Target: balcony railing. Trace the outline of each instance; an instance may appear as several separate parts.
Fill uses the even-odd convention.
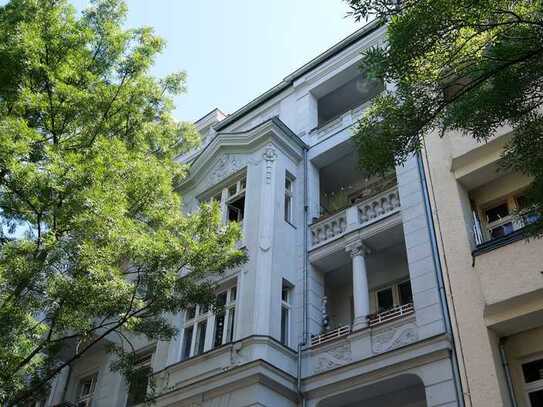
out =
[[[412,303],[408,303],[403,305],[397,306],[389,310],[380,313],[374,314],[368,316],[368,325],[371,327],[391,321],[405,316],[414,313],[414,307]]]
[[[371,224],[400,210],[400,204],[398,188],[396,186],[372,197],[366,200],[340,211],[335,214],[315,223],[310,226],[311,236],[311,246],[313,247],[325,242],[329,241],[352,230]]]
[[[350,334],[351,330],[351,324],[345,325],[332,330],[326,332],[322,334],[311,337],[311,346],[314,346],[331,341]]]
[[[414,313],[414,307],[412,303],[397,306],[384,312],[368,315],[368,326],[373,327],[399,319]],[[335,340],[350,334],[352,330],[352,326],[350,325],[344,325],[332,330],[327,331],[319,335],[312,336],[310,346],[312,347]]]
[[[314,130],[315,131],[314,136],[318,139],[322,139],[334,134],[346,128],[350,127],[358,121],[362,116],[363,112],[370,104],[370,102],[365,102],[365,103],[346,112],[326,123]]]

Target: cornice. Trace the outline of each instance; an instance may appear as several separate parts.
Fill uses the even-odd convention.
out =
[[[211,168],[215,158],[222,153],[228,153],[238,155],[249,155],[263,146],[268,144],[272,144],[292,160],[298,163],[303,157],[303,149],[308,146],[298,137],[276,116],[248,130],[237,132],[218,132],[206,147],[198,155],[191,164],[188,176],[177,186],[181,189],[189,187],[201,180]]]

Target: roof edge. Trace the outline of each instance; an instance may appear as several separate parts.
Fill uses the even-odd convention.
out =
[[[334,45],[293,72],[285,77],[282,81],[237,110],[215,125],[214,130],[219,131],[272,98],[291,85],[294,81],[314,68],[318,65],[328,60],[359,40],[380,28],[384,24],[379,20],[374,20]]]

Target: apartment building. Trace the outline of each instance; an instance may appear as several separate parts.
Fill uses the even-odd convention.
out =
[[[217,108],[195,123],[203,137],[202,146],[178,159],[191,165],[189,175],[179,187],[184,199],[184,212],[196,211],[200,202],[215,200],[220,202],[225,222],[236,221],[242,224],[243,238],[238,244],[248,249],[248,263],[217,278],[217,298],[225,307],[219,314],[201,305],[171,317],[180,334],[172,342],[137,342],[141,369],[147,369],[156,383],[156,406],[342,406],[431,407],[460,405],[460,377],[454,354],[452,335],[424,170],[421,159],[416,156],[384,177],[371,177],[358,166],[358,155],[351,139],[355,122],[386,84],[371,80],[360,70],[361,51],[383,42],[385,27],[369,24],[286,77],[283,81],[228,117]],[[72,403],[78,406],[131,406],[141,403],[145,385],[129,387],[120,375],[109,370],[113,358],[100,346],[59,375],[46,405]],[[478,256],[477,267],[494,268],[488,253]],[[493,299],[503,316],[511,309],[501,307],[501,298],[492,290]],[[510,340],[508,352],[518,351],[515,340]],[[469,263],[467,272],[478,276]],[[466,228],[466,246],[471,242]],[[533,283],[527,279],[518,285]]]
[[[524,193],[531,181],[528,177],[503,170],[500,164],[503,150],[511,135],[511,129],[502,128],[485,143],[477,143],[470,137],[455,133],[427,138],[425,156],[435,222],[450,305],[455,317],[453,325],[457,340],[466,404],[476,406],[505,406],[534,407],[543,406],[543,245],[539,239],[526,241],[523,228],[534,219],[532,214],[519,222],[513,215],[526,204]]]

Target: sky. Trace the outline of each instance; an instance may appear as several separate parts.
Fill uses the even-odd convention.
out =
[[[167,40],[166,49],[156,62],[153,72],[156,76],[163,76],[169,73],[184,70],[188,74],[187,94],[177,97],[175,116],[180,120],[195,121],[216,107],[227,113],[232,113],[279,82],[288,74],[362,26],[347,17],[348,6],[341,0],[126,0],[129,11],[126,27],[153,26],[157,34]],[[89,0],[70,0],[79,9],[85,7]]]

